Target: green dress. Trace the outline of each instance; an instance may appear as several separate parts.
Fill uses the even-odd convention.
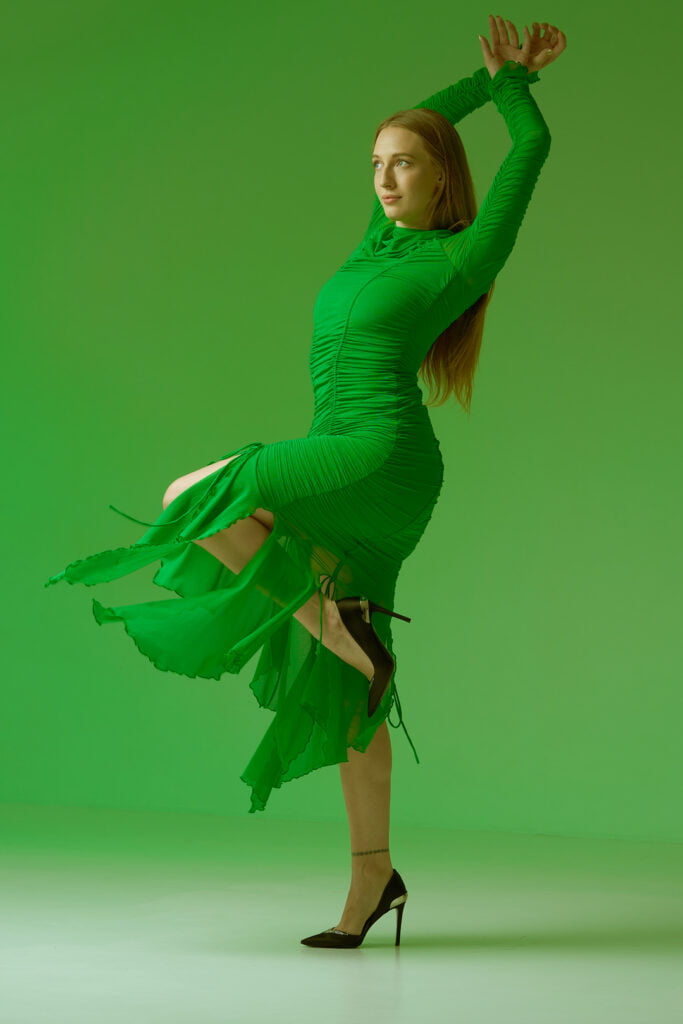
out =
[[[348,760],[347,747],[364,752],[382,720],[404,728],[395,674],[373,717],[367,715],[368,679],[334,654],[291,615],[318,590],[336,597],[362,595],[393,611],[399,568],[421,539],[443,486],[443,460],[417,380],[418,368],[434,340],[489,287],[509,256],[549,146],[550,133],[528,87],[539,75],[509,61],[492,78],[484,67],[415,106],[433,108],[455,123],[491,98],[506,121],[512,143],[471,226],[460,232],[399,227],[386,216],[377,197],[364,239],[317,294],[309,365],[315,401],[313,420],[307,436],[273,443],[253,442],[210,459],[205,465],[233,455],[239,456],[179,494],[151,523],[123,515],[150,528],[134,543],[75,560],[43,585],[64,581],[89,585],[110,581],[159,560],[153,582],[178,596],[111,608],[91,601],[97,623],[121,622],[139,650],[160,670],[214,680],[239,671],[259,651],[250,687],[259,705],[273,712],[269,725],[240,778],[251,788],[251,811],[264,810],[272,788],[322,767]],[[209,536],[262,508],[273,511],[275,528],[238,575],[192,540]],[[396,660],[392,624],[398,623],[401,643],[410,643],[410,625],[377,613],[372,624]],[[406,594],[398,611],[415,619],[430,610],[412,607]],[[399,722],[388,719],[395,703]]]

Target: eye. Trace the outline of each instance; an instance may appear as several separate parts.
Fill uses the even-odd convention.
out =
[[[406,161],[403,157],[396,162],[400,163],[404,163],[408,165],[409,165],[408,161]],[[376,168],[379,161],[375,161],[371,164],[373,168]]]

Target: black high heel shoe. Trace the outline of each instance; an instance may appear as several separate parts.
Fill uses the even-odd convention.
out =
[[[397,913],[395,946],[399,946],[403,911],[408,895],[404,882],[398,872],[394,870],[392,876],[386,886],[375,910],[365,921],[362,931],[359,935],[332,928],[300,940],[302,944],[318,947],[347,948],[355,948],[361,945],[369,928],[381,917],[391,909],[396,909]]]
[[[374,669],[368,700],[368,716],[372,716],[383,698],[395,666],[395,661],[373,628],[370,615],[375,612],[383,613],[410,623],[410,618],[389,610],[362,596],[340,598],[336,602],[343,622],[349,632],[372,661]]]

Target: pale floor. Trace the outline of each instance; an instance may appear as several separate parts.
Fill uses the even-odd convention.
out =
[[[392,827],[392,856],[409,889],[400,948],[394,946],[395,911],[373,926],[361,947],[354,950],[311,949],[300,944],[299,938],[337,923],[348,887],[349,858],[344,823],[291,822],[255,815],[227,817],[3,805],[0,810],[0,1021],[4,1024],[186,1024],[263,1024],[322,1024],[462,1022],[466,1024],[680,1024],[683,1020],[683,845]]]

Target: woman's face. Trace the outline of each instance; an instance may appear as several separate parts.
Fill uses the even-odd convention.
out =
[[[424,147],[421,136],[405,127],[389,126],[378,134],[372,159],[375,191],[381,201],[386,215],[401,227],[429,229],[431,212],[426,208],[437,194],[443,180],[443,174],[432,162]],[[390,194],[400,197],[390,202],[387,198]]]

